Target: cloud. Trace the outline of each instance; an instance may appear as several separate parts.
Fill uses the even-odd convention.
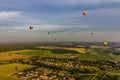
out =
[[[13,11],[7,12],[3,11],[5,12],[0,12],[0,20],[8,20],[21,15],[21,14],[22,13]]]
[[[24,26],[22,27],[27,26],[33,24],[35,24],[43,21],[41,20],[39,20],[35,18],[30,16],[28,13],[16,11],[3,11],[1,12],[0,13],[0,25],[1,23],[0,27],[10,27],[8,28],[15,26]]]
[[[67,29],[75,31],[100,31],[117,30],[115,29],[119,30],[119,28],[118,26],[120,25],[118,21],[120,16],[118,16],[120,13],[119,9],[114,9],[114,8],[112,9],[105,9],[91,10],[87,10],[88,14],[85,16],[83,16],[81,11],[76,11],[69,13],[64,13],[66,12],[60,13],[53,13],[55,14],[49,13],[50,14],[46,13],[47,14],[41,13],[40,14],[36,13],[23,12],[15,11],[8,11],[0,12],[0,26],[2,30],[2,26],[3,27],[8,27],[3,29],[14,29],[14,28],[18,29],[20,26],[23,29],[28,29],[29,25],[30,25],[34,26],[34,30],[51,31],[56,30],[58,28]],[[114,29],[113,27],[114,25]]]
[[[103,3],[116,2],[120,2],[120,0],[91,0],[93,1],[87,0],[82,0],[84,1],[78,0],[58,0],[60,1],[52,0],[46,0],[42,1],[36,0],[37,1],[33,3],[40,2],[44,5],[50,5],[63,6],[67,6],[72,5],[70,6],[77,5],[83,5],[88,4],[86,5],[91,4],[99,4]]]
[[[73,10],[88,9],[101,8],[99,7],[97,6],[102,6],[100,7],[105,6],[103,7],[110,5],[109,7],[111,6],[112,8],[117,2],[119,6],[120,2],[119,4],[120,0],[91,0],[93,1],[87,0],[81,0],[83,1],[79,0],[58,0],[60,1],[56,0],[33,0],[35,1],[29,0],[19,0],[21,1],[15,0],[1,0],[0,3],[0,8],[1,6],[0,10],[2,11],[6,10],[8,11],[12,10],[19,11],[26,11],[33,12],[37,11],[35,12],[39,12],[43,11],[41,12],[47,11],[51,12],[52,11],[59,11],[63,10],[61,11],[65,10],[63,11],[67,10],[65,11]],[[112,6],[111,5],[112,2]],[[117,5],[116,7],[118,7]]]
[[[79,35],[79,34],[76,33],[83,32],[101,32],[98,36],[96,40],[100,39],[100,37],[102,41],[108,35],[104,36],[101,35],[103,35],[102,32],[106,32],[106,31],[111,32],[119,31],[120,29],[119,27],[120,23],[119,24],[120,15],[119,17],[120,11],[120,0],[91,0],[93,1],[87,0],[58,0],[60,1],[56,0],[23,0],[20,1],[16,0],[1,0],[0,3],[0,33],[2,33],[2,31],[7,33],[7,36],[5,35],[7,37],[11,34],[12,37],[17,37],[16,40],[18,37],[29,40],[31,37],[31,40],[33,40],[32,38],[36,37],[36,40],[38,36],[42,36],[42,38],[47,39],[48,35],[47,32],[49,31],[55,33],[60,33],[61,37],[66,37],[65,33],[63,32],[65,29],[70,32],[73,33],[71,32],[75,33],[71,36],[76,36],[75,39],[77,39]],[[85,16],[81,15],[83,10],[87,10],[87,15]],[[33,30],[29,30],[29,25],[31,25],[34,27]],[[109,37],[112,41],[113,35],[111,39],[109,35],[108,39]],[[54,34],[54,36],[59,36],[56,34]],[[27,39],[27,36],[29,36],[29,39]],[[60,28],[61,32],[59,30]],[[84,33],[83,36],[84,38]]]

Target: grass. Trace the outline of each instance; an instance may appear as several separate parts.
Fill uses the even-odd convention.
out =
[[[41,55],[42,56],[43,55],[48,56],[46,55],[53,53],[49,50],[32,50],[28,51],[20,53],[20,54],[27,55]]]
[[[106,74],[113,75],[118,75],[120,78],[120,73],[109,72]]]
[[[107,54],[101,54],[103,53],[98,54],[94,54],[90,53],[91,54],[80,54],[79,57],[80,59],[84,59],[85,61],[85,59],[96,60],[94,59],[99,60],[114,60],[112,57]]]
[[[86,53],[86,49],[84,48],[59,48],[61,49],[71,50],[76,51],[80,53]],[[54,46],[38,46],[35,48],[40,48],[47,49],[52,50],[50,49],[55,49],[57,48]],[[58,50],[59,47],[57,47]]]
[[[69,57],[70,55],[66,53],[64,54],[54,54],[52,51],[48,50],[29,50],[31,51],[20,52],[22,53],[19,52],[20,55],[26,55],[30,56],[39,55],[45,57]]]
[[[23,70],[25,68],[30,67],[30,65],[26,65],[15,63],[14,64],[10,64],[0,65],[0,80],[20,80],[10,75],[14,74],[13,73],[17,72],[15,68],[17,66],[18,67],[18,71]]]
[[[45,57],[70,57],[71,55],[66,53],[64,54],[55,54],[50,50],[42,50],[38,49],[40,50],[19,50],[15,51],[1,52],[0,55],[0,60],[6,60],[18,58],[21,58],[29,56],[38,55]],[[85,59],[89,59],[104,60],[114,60],[111,56],[107,55],[109,54],[105,52],[104,49],[100,48],[97,48],[97,50],[93,48],[86,49],[84,48],[66,48],[64,49],[76,51],[80,53],[84,53],[82,54],[78,54],[79,58]]]
[[[76,75],[74,76],[76,80],[89,80],[94,76],[92,75]]]
[[[50,50],[44,50],[40,49],[38,50],[18,50],[14,51],[2,52],[0,54],[0,60],[8,60],[22,58],[27,58],[28,56],[39,55],[45,57],[70,57],[71,55],[67,53],[63,54],[55,54]],[[89,59],[104,60],[114,60],[111,56],[107,55],[109,54],[105,52],[103,48],[97,46],[97,49],[93,48],[85,49],[87,48],[66,48],[64,49],[76,51],[80,53],[84,53],[82,54],[78,54],[79,58],[85,59]],[[94,47],[96,47],[95,45]]]
[[[79,58],[84,59],[90,59],[94,60],[92,59],[101,60],[114,60],[114,58],[109,55],[109,53],[104,51],[104,49],[99,48],[96,50],[93,48],[94,49],[90,48],[86,50],[86,54],[79,54]]]
[[[106,76],[102,79],[116,80],[120,80],[120,73],[115,73],[107,72]]]
[[[6,76],[2,75],[1,77],[0,75],[0,80],[20,80],[20,79],[10,76]]]
[[[27,56],[23,55],[19,55],[17,54],[30,51],[32,50],[19,50],[15,51],[11,51],[5,52],[0,52],[0,60],[9,60],[21,58],[27,58]]]
[[[86,49],[84,48],[66,48],[64,49],[76,51],[80,53],[84,53],[82,54],[86,53]]]
[[[95,45],[97,46],[93,45],[89,47],[92,48],[104,48],[104,46],[99,46]]]

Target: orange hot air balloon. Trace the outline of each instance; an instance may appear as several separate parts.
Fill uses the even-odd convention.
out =
[[[29,26],[29,29],[32,30],[34,28],[31,26]]]
[[[104,46],[107,46],[108,43],[105,41],[103,43]]]
[[[83,11],[82,14],[85,16],[87,13],[87,11]]]

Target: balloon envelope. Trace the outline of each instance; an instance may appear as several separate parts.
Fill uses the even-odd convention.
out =
[[[104,44],[102,45],[107,46],[108,43],[106,41],[102,43]]]
[[[50,34],[50,32],[47,33]]]
[[[82,14],[85,16],[87,13],[87,11],[83,11]]]
[[[31,26],[29,26],[29,29],[32,30],[34,28]]]
[[[93,32],[91,32],[91,35],[93,35]]]

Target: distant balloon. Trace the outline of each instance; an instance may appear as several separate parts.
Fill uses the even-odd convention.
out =
[[[91,32],[91,35],[93,35],[93,32]]]
[[[106,41],[102,43],[104,44],[102,45],[107,46],[108,43]]]
[[[50,34],[50,32],[47,33]]]
[[[29,26],[29,29],[32,30],[34,28],[31,26]]]
[[[67,32],[66,28],[65,31],[66,32]]]
[[[87,11],[83,11],[82,14],[85,16],[87,13]]]

